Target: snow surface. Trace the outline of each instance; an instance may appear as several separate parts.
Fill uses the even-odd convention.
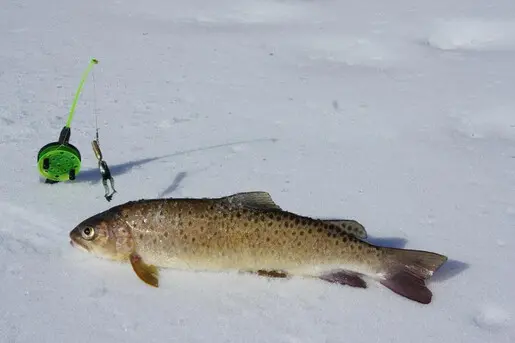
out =
[[[483,342],[515,342],[515,229],[515,1],[367,0],[361,1],[260,0],[221,1],[109,0],[73,1],[3,0],[0,12],[0,141],[1,160],[0,199],[0,342]],[[134,199],[157,197],[215,197],[248,190],[267,190],[282,208],[309,216],[355,218],[364,224],[375,243],[444,253],[451,259],[430,281],[434,302],[424,307],[371,282],[367,291],[304,279],[274,280],[248,275],[162,271],[161,288],[156,290],[140,282],[129,266],[98,259],[70,246],[68,233],[78,222],[109,207]],[[91,56],[101,61],[85,85],[73,124],[71,142],[83,152],[83,170],[75,182],[49,186],[40,182],[35,163],[39,147],[58,138],[80,78]],[[106,202],[90,143],[94,136],[94,110],[99,114],[101,146],[120,190],[111,204]]]

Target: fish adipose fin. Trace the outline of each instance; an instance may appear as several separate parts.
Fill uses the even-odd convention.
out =
[[[391,248],[386,248],[389,256],[385,266],[386,270],[386,274],[384,278],[380,283],[394,292],[400,295],[423,304],[429,304],[432,299],[432,292],[425,286],[425,280],[431,277],[438,268],[447,261],[447,257],[436,253],[422,251]]]
[[[367,232],[362,224],[354,220],[340,219],[324,219],[323,222],[333,225],[338,227],[345,232],[354,236],[360,239],[367,239]]]
[[[347,285],[353,287],[363,288],[367,288],[366,282],[362,279],[361,275],[353,272],[342,270],[337,271],[333,272],[320,276],[320,279],[333,283],[337,283],[343,285]]]
[[[146,264],[137,253],[132,253],[130,256],[130,261],[134,271],[142,281],[152,286],[157,287],[159,286],[159,271],[155,266]]]

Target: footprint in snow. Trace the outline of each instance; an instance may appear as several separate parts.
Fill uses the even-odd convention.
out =
[[[427,40],[428,46],[443,50],[463,50],[484,51],[507,50],[515,50],[515,22],[488,21],[479,19],[454,19],[437,22]]]
[[[500,107],[496,108],[488,108],[469,113],[465,113],[455,117],[454,119],[456,123],[456,131],[464,136],[476,139],[499,139],[511,141],[515,141],[515,119],[512,112],[509,107]]]
[[[496,305],[486,305],[474,316],[473,321],[476,326],[484,330],[491,331],[498,331],[503,329],[509,326],[511,321],[511,315],[507,311],[500,307]]]

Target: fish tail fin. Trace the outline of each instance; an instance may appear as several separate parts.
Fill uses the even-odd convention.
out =
[[[425,280],[431,277],[438,268],[447,261],[447,257],[436,253],[424,251],[402,249],[390,248],[385,248],[388,256],[385,263],[385,274],[380,283],[394,292],[409,299],[425,304],[430,304],[432,297],[432,292],[425,286]]]

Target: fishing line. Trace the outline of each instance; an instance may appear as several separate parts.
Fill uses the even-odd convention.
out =
[[[102,182],[105,192],[104,198],[109,202],[112,200],[113,195],[117,192],[114,186],[114,180],[107,164],[103,157],[102,153],[100,149],[99,137],[98,116],[96,101],[96,88],[95,75],[93,71],[92,75],[93,85],[93,100],[94,104],[95,126],[95,138],[92,142],[92,147],[94,154],[98,161],[98,167],[102,178]],[[111,190],[108,185],[108,180],[111,187]]]

